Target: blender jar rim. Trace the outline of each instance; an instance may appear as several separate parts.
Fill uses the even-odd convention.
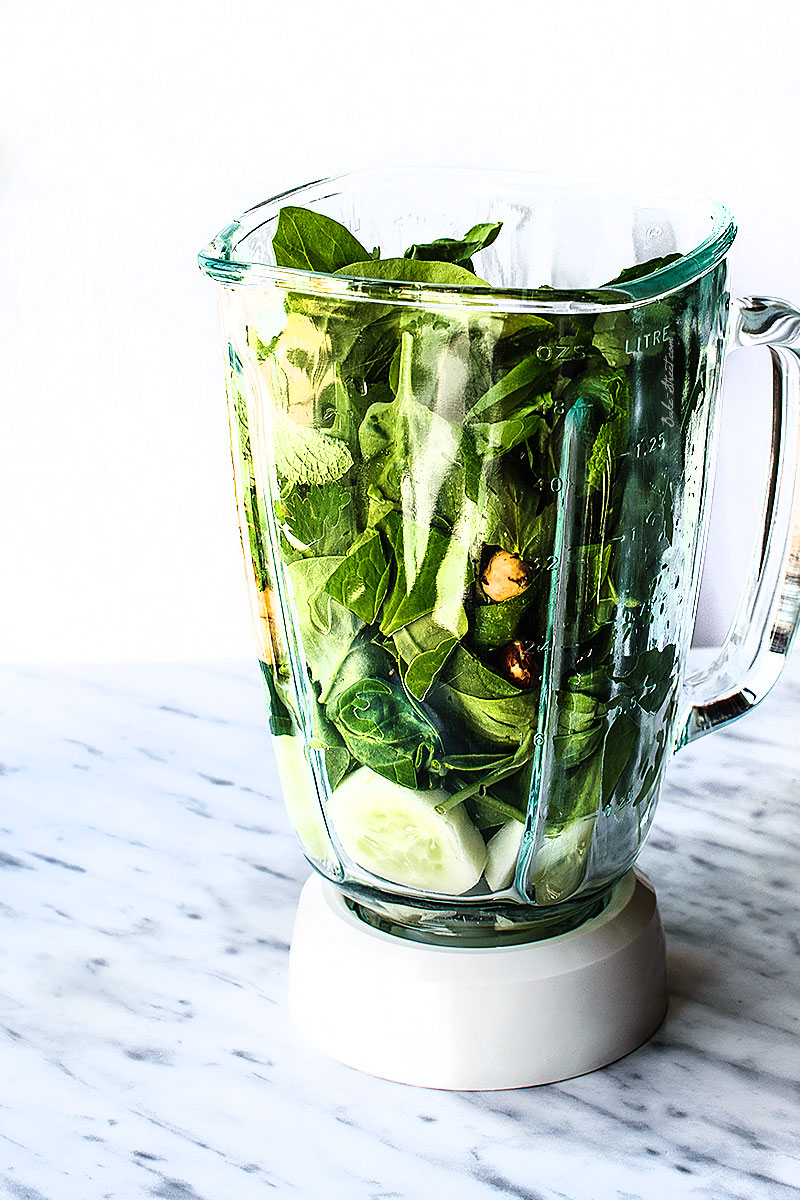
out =
[[[484,313],[586,313],[623,310],[654,302],[689,284],[715,267],[731,249],[737,230],[732,213],[722,204],[701,194],[663,192],[640,198],[649,205],[702,204],[712,216],[712,229],[704,239],[669,265],[622,285],[605,285],[583,289],[440,285],[384,280],[286,267],[236,257],[237,248],[252,233],[275,218],[284,204],[301,202],[305,194],[323,186],[338,187],[392,175],[467,176],[502,177],[540,189],[577,192],[589,188],[596,197],[632,201],[632,189],[572,178],[541,175],[529,172],[480,168],[394,167],[357,171],[313,181],[280,193],[252,207],[218,233],[198,254],[199,267],[210,277],[227,286],[272,286],[338,301],[359,301],[478,310]]]

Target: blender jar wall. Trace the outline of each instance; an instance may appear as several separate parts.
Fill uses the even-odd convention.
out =
[[[291,820],[316,868],[340,882],[367,916],[409,929],[496,936],[498,926],[527,937],[571,926],[590,913],[634,859],[651,817],[671,739],[677,690],[694,607],[712,411],[725,309],[725,266],[657,303],[583,314],[517,314],[340,300],[262,286],[222,289],[237,494],[279,764]],[[431,863],[411,863],[396,827],[405,810],[390,811],[383,832],[391,862],[376,872],[376,855],[357,851],[358,832],[348,831],[348,853],[331,821],[331,796],[365,761],[421,791],[455,838],[458,888],[424,886]],[[513,596],[492,595],[492,560],[505,553],[523,564],[526,587]],[[401,726],[387,762],[364,733],[371,721],[382,732]],[[515,370],[523,383],[516,398],[506,382]],[[355,597],[348,555],[364,587]],[[379,390],[387,366],[390,390]]]

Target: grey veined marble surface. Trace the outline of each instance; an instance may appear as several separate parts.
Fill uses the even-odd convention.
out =
[[[286,1010],[287,953],[295,905],[307,869],[278,798],[256,667],[3,668],[0,876],[0,1197],[45,1200],[261,1200],[269,1196],[331,1200],[425,1200],[445,1194],[464,1200],[632,1197],[777,1200],[800,1195],[800,671],[798,660],[764,705],[744,721],[681,752],[672,763],[653,831],[639,861],[656,885],[669,946],[672,1000],[665,1025],[643,1049],[602,1071],[558,1085],[497,1093],[451,1093],[409,1088],[359,1074],[320,1056],[296,1035]]]

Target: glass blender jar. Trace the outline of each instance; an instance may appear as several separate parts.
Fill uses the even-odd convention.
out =
[[[800,604],[800,501],[796,482],[798,313],[779,300],[730,298],[728,258],[736,228],[727,210],[702,198],[642,197],[504,172],[400,169],[365,172],[310,184],[260,204],[222,231],[199,256],[202,269],[219,284],[237,506],[274,748],[290,820],[314,869],[301,898],[290,958],[290,1006],[300,1028],[321,1049],[350,1065],[393,1079],[435,1087],[494,1088],[544,1082],[589,1071],[635,1048],[659,1025],[666,1007],[664,944],[652,887],[632,866],[650,826],[667,761],[676,748],[751,709],[775,683],[795,632]],[[684,672],[699,590],[715,455],[718,397],[726,351],[753,343],[771,346],[777,380],[772,458],[762,541],[736,618],[717,662],[699,677]]]

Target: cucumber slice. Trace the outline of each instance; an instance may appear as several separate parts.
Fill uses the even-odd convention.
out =
[[[534,868],[530,878],[536,889],[536,903],[546,905],[557,903],[573,894],[583,880],[590,851],[596,816],[592,815],[571,822],[558,831],[545,832],[545,837],[534,859]]]
[[[449,796],[444,790],[418,791],[400,786],[363,766],[344,780],[328,802],[328,816],[345,852],[356,863],[374,875],[391,882],[429,892],[458,895],[468,892],[480,879],[485,865],[487,852],[483,839],[461,805],[442,815],[434,807]]]
[[[515,876],[519,852],[525,827],[524,823],[516,819],[510,819],[490,839],[487,846],[487,860],[484,872],[487,884],[492,892],[501,891],[509,887]]]
[[[313,773],[305,753],[303,739],[292,735],[273,736],[272,742],[288,815],[291,823],[309,857],[322,862],[332,861],[336,858],[324,821]]]

